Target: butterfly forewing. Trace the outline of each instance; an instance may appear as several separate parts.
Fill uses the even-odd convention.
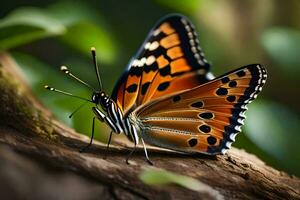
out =
[[[250,65],[231,72],[221,77],[199,86],[163,97],[159,98],[137,108],[134,112],[139,122],[138,123],[141,128],[142,136],[150,143],[155,145],[180,151],[195,152],[200,152],[210,154],[224,153],[226,149],[230,148],[231,144],[234,140],[237,133],[241,131],[241,127],[245,118],[244,113],[247,110],[246,105],[252,101],[261,90],[266,80],[266,71],[261,65]],[[170,83],[170,88],[176,83],[176,79]]]
[[[209,70],[209,65],[204,58],[204,55],[199,46],[199,42],[193,26],[184,16],[178,15],[170,15],[159,22],[151,31],[135,57],[130,62],[127,70],[123,75],[114,89],[112,97],[118,105],[125,113],[139,106],[164,95],[195,87],[212,79],[213,77]],[[180,87],[170,87],[172,81],[176,78],[189,72],[189,77],[181,81]]]

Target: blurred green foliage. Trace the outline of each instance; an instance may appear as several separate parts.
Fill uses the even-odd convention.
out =
[[[296,134],[299,130],[300,119],[292,112],[285,106],[271,101],[261,101],[256,103],[249,106],[249,110],[247,113],[248,119],[244,129],[247,131],[247,136],[259,147],[263,150],[267,152],[272,156],[277,159],[279,163],[286,168],[296,171],[300,168],[300,157],[298,143],[300,140],[300,134]],[[272,137],[268,134],[264,134],[269,131],[272,135]],[[287,121],[288,119],[288,123],[282,123]]]
[[[279,67],[285,67],[282,71],[288,75],[297,76],[300,71],[300,61],[299,57],[300,47],[300,30],[297,30],[289,28],[278,27],[274,27],[269,29],[262,34],[261,41],[263,46],[267,52],[274,62],[277,62]],[[288,67],[289,69],[285,69]]]
[[[92,118],[91,105],[87,105],[76,114],[72,119],[68,118],[69,114],[83,102],[79,100],[47,92],[43,88],[44,83],[85,97],[90,98],[91,93],[88,89],[70,79],[59,71],[59,65],[67,65],[76,74],[91,84],[97,86],[96,79],[91,60],[90,47],[96,46],[105,90],[109,93],[124,69],[127,63],[137,50],[153,24],[161,17],[170,13],[179,12],[190,17],[197,29],[202,47],[208,60],[212,62],[212,72],[217,76],[240,66],[252,63],[260,63],[266,66],[269,73],[267,83],[262,93],[254,103],[250,105],[250,109],[247,113],[246,125],[234,145],[255,154],[269,164],[299,176],[300,149],[297,143],[299,139],[299,115],[300,109],[299,98],[300,32],[299,22],[300,14],[300,1],[294,0],[284,1],[270,0],[238,1],[234,0],[224,1],[193,0],[183,1],[176,0],[134,1],[47,1],[39,2],[31,0],[24,2],[2,3],[0,10],[0,49],[10,51],[24,72],[35,93],[55,114],[58,118],[84,134],[90,135]],[[105,125],[97,123],[97,139],[105,141],[109,132]],[[152,173],[141,176],[145,179],[156,175]]]
[[[14,47],[34,41],[46,37],[63,34],[66,30],[65,26],[58,20],[54,18],[49,15],[44,11],[36,8],[31,8],[23,8],[17,9],[12,12],[2,20],[0,22],[1,35],[0,36],[0,49],[8,49]]]

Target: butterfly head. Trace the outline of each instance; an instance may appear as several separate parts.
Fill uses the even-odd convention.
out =
[[[110,99],[110,98],[105,92],[101,91],[96,91],[94,92],[93,92],[91,100],[92,100],[92,102],[98,105],[102,105],[101,106],[105,111],[109,105]]]

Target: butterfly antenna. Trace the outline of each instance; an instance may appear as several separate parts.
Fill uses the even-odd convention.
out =
[[[92,90],[95,91],[95,89],[87,83],[80,79],[78,77],[71,73],[71,71],[65,66],[61,66],[60,70],[74,79],[86,86]]]
[[[79,99],[89,102],[90,102],[94,103],[90,100],[79,96],[77,96],[67,92],[56,89],[47,85],[45,85],[44,88],[48,90],[53,91],[58,93],[63,94],[67,96],[69,96]]]
[[[72,118],[74,114],[78,113],[76,112],[78,111],[88,103],[90,102],[85,102],[83,103],[72,112],[69,116],[69,118]]]
[[[93,61],[97,77],[100,89],[101,91],[102,89],[102,84],[100,76],[99,69],[97,63],[96,52],[96,48],[94,47],[91,48],[92,58],[93,56]]]

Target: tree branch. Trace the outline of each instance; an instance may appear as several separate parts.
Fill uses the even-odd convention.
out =
[[[185,155],[157,148],[150,148],[149,153],[155,166],[149,166],[145,160],[142,148],[132,158],[130,166],[125,164],[125,158],[129,150],[126,144],[121,143],[110,148],[107,159],[103,159],[106,145],[97,141],[87,153],[79,153],[79,148],[87,144],[90,139],[78,133],[57,121],[45,107],[35,98],[24,80],[15,63],[7,53],[0,53],[0,60],[0,120],[0,159],[6,161],[14,166],[19,164],[15,160],[25,160],[21,163],[33,162],[44,170],[36,176],[44,176],[45,171],[53,171],[73,172],[72,176],[76,176],[78,183],[84,191],[90,191],[86,185],[92,185],[102,191],[94,194],[104,194],[109,199],[217,199],[300,199],[300,179],[267,166],[255,156],[233,147],[225,156]],[[206,184],[211,190],[197,192],[176,186],[159,187],[146,185],[138,177],[141,171],[150,168],[159,168],[195,178]],[[2,146],[7,145],[12,149],[18,152],[16,155]],[[45,178],[36,180],[41,182],[49,180],[49,176]],[[24,173],[29,170],[25,167],[22,172]],[[0,169],[5,169],[2,164],[0,164]],[[27,187],[35,187],[33,184]]]

